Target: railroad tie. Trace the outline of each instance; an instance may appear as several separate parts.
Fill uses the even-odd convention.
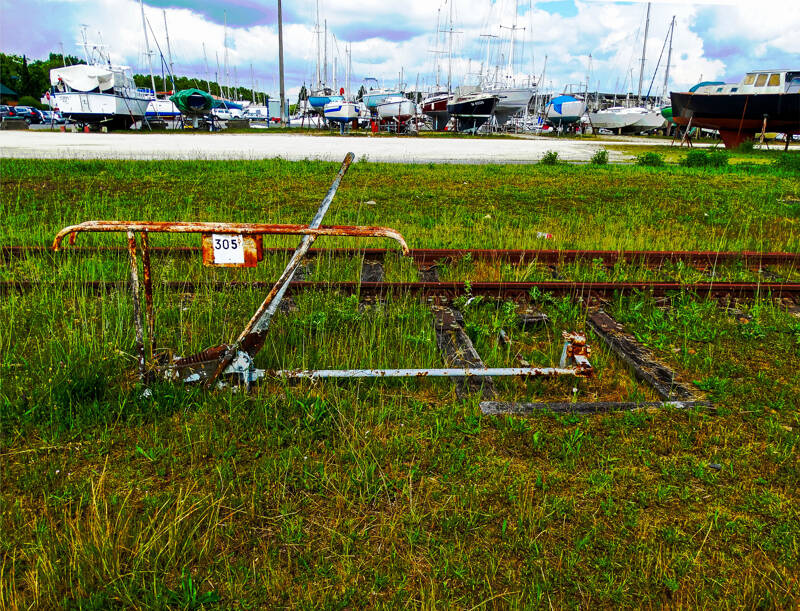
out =
[[[434,316],[437,345],[447,366],[455,368],[485,368],[484,364],[473,344],[463,327],[463,317],[460,312],[448,307],[438,306],[433,306],[432,311]],[[492,379],[488,377],[473,376],[464,378],[458,381],[456,387],[457,398],[463,398],[472,393],[480,391],[484,399],[492,399],[496,395]]]
[[[671,369],[658,361],[652,352],[624,330],[623,326],[601,309],[589,316],[587,323],[592,330],[604,341],[614,354],[634,370],[636,377],[650,385],[664,401],[674,400],[691,402],[695,400],[695,393],[687,386],[676,380],[676,373]]]

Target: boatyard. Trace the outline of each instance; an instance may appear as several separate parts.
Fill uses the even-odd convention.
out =
[[[741,50],[732,55],[717,25],[727,14],[751,22],[750,8],[654,4],[489,2],[484,16],[465,15],[459,1],[352,9],[315,0],[293,4],[157,9],[138,0],[93,9],[136,30],[141,46],[116,55],[126,36],[93,43],[91,31],[53,5],[59,28],[79,31],[83,58],[61,52],[33,62],[25,40],[0,62],[0,608],[547,608],[670,607],[795,608],[800,600],[800,141],[800,69],[772,69]],[[774,60],[776,43],[799,26],[790,13],[759,57]]]

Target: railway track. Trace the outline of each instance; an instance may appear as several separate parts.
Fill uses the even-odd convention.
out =
[[[752,299],[758,297],[786,298],[800,300],[800,283],[756,282],[712,282],[687,284],[672,282],[569,282],[562,281],[530,282],[341,282],[293,281],[288,290],[289,294],[296,294],[308,290],[330,290],[367,297],[379,297],[388,295],[409,294],[452,299],[463,295],[491,297],[501,299],[519,299],[528,297],[534,290],[553,295],[592,298],[607,298],[618,294],[647,293],[656,296],[664,296],[679,292],[690,292],[702,297],[728,297]],[[128,288],[128,281],[44,282],[7,281],[0,283],[0,294],[23,293],[52,289],[63,291],[99,294]],[[274,286],[273,282],[172,282],[154,283],[154,289],[166,292],[190,294],[207,291],[228,292],[247,290],[268,290]]]
[[[761,267],[769,265],[785,265],[800,264],[800,253],[783,252],[731,251],[646,251],[577,250],[535,249],[411,249],[409,255],[417,265],[432,265],[439,262],[456,260],[468,257],[474,260],[507,262],[514,264],[537,261],[544,264],[571,263],[581,261],[600,261],[609,266],[620,262],[647,265],[657,265],[669,262],[682,262],[695,266],[710,266],[729,263],[740,263],[748,267]],[[127,249],[123,247],[93,246],[73,246],[55,254],[50,246],[6,246],[0,247],[0,256],[4,259],[50,256],[83,256],[97,254],[112,254],[127,255]],[[362,256],[368,260],[380,260],[397,250],[374,248],[312,248],[305,256],[312,257],[326,256],[343,257]],[[200,257],[201,249],[196,247],[150,247],[151,256]],[[291,255],[295,250],[291,248],[263,248],[264,255]]]

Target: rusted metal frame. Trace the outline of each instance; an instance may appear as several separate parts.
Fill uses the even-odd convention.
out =
[[[211,387],[219,376],[232,361],[242,347],[251,359],[258,353],[263,345],[268,327],[272,318],[291,283],[294,273],[316,238],[315,234],[305,234],[281,276],[235,341],[226,349],[217,366],[206,382],[206,387]],[[334,198],[342,179],[352,163],[355,154],[348,151],[332,184],[307,228],[313,230],[319,228]],[[403,241],[404,253],[409,250]]]
[[[552,377],[566,375],[571,375],[579,377],[586,377],[590,375],[590,370],[582,366],[573,367],[519,367],[497,368],[484,367],[452,368],[366,369],[340,370],[282,370],[263,372],[264,377],[319,379],[330,378],[401,378],[424,377],[472,378],[495,377]]]
[[[155,323],[152,284],[152,279],[150,259],[150,253],[148,231],[144,231],[140,233],[140,244],[142,253],[144,285],[145,293],[145,311],[147,327],[148,344],[150,361],[152,361],[155,342]]]
[[[107,221],[88,221],[83,223],[62,229],[55,237],[52,248],[55,252],[59,250],[64,237],[69,236],[70,245],[74,244],[74,239],[77,234],[83,232],[120,232],[124,231],[162,233],[194,233],[209,234],[213,233],[241,235],[288,235],[352,237],[383,237],[395,240],[401,247],[404,254],[409,254],[409,249],[402,235],[392,228],[355,226],[318,226],[268,224],[217,223],[211,222],[179,222],[171,223],[149,222]]]
[[[647,402],[540,402],[519,402],[485,401],[480,403],[481,412],[486,415],[525,415],[544,412],[590,414],[669,408],[676,409],[698,409],[714,410],[713,405],[706,401],[669,401]]]
[[[136,347],[138,358],[138,366],[140,379],[144,381],[146,370],[144,336],[141,312],[140,292],[139,281],[136,238],[134,231],[127,231],[128,250],[130,267],[130,284],[132,296],[133,308],[133,316],[135,329],[136,343]]]

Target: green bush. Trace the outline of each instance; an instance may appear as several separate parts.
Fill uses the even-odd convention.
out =
[[[736,147],[736,151],[740,153],[749,153],[753,152],[755,144],[755,140],[745,140]]]
[[[796,153],[783,153],[773,161],[773,167],[794,172],[800,172],[800,154]]]
[[[690,150],[680,163],[686,167],[711,167],[716,168],[728,166],[729,156],[725,150],[713,150],[709,152],[702,150]]]
[[[23,106],[28,106],[33,108],[42,109],[48,108],[43,105],[35,98],[31,96],[23,96],[19,98],[18,105]]]
[[[555,151],[546,151],[539,162],[540,163],[546,165],[555,165],[559,163],[558,157],[558,153]]]
[[[590,162],[595,165],[607,165],[609,157],[608,151],[604,149],[600,149],[592,156]]]
[[[658,153],[652,152],[648,152],[643,154],[636,157],[636,164],[640,166],[659,167],[664,165],[664,157]]]

